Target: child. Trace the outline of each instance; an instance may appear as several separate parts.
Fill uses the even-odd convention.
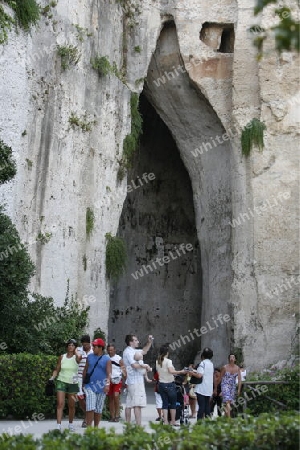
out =
[[[143,360],[143,352],[142,350],[135,352],[134,358],[140,366],[145,366],[145,364]],[[146,381],[148,382],[152,382],[153,381],[149,379],[147,375],[147,371],[145,367],[140,367],[142,368],[136,370],[139,370],[144,376]],[[146,366],[150,367],[147,365],[146,365]]]

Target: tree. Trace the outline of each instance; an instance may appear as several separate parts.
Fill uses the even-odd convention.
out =
[[[257,34],[254,40],[254,45],[258,48],[260,58],[262,55],[262,49],[263,43],[269,34],[274,35],[275,41],[275,47],[278,52],[287,51],[295,51],[299,52],[300,48],[300,28],[299,23],[293,17],[291,9],[286,6],[280,6],[278,4],[278,0],[258,0],[254,9],[254,15],[257,15],[263,11],[265,7],[271,4],[275,4],[278,5],[275,9],[275,14],[279,19],[279,23],[267,29],[259,27],[259,29],[255,26],[251,28],[251,31],[256,31]]]

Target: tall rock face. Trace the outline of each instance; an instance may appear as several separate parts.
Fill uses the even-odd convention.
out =
[[[12,147],[18,164],[18,172],[14,181],[1,189],[1,199],[27,245],[37,269],[30,288],[62,304],[69,284],[71,295],[91,306],[90,331],[100,326],[121,348],[125,334],[135,332],[144,340],[149,332],[155,334],[155,348],[166,341],[172,344],[176,363],[188,362],[200,348],[212,346],[215,364],[224,364],[229,350],[237,352],[252,370],[288,357],[294,351],[297,335],[299,272],[298,227],[299,181],[297,151],[297,130],[299,126],[298,57],[291,53],[275,54],[271,40],[265,43],[266,56],[258,63],[248,28],[253,25],[252,4],[243,0],[221,0],[210,6],[205,0],[133,0],[129,1],[103,0],[58,0],[57,4],[41,1],[44,13],[37,27],[29,33],[10,31],[7,44],[0,47],[0,138]],[[124,138],[131,130],[130,92],[141,94],[140,105],[144,120],[144,134],[127,180],[118,178]],[[119,281],[110,284],[105,273],[105,233],[119,234],[126,240],[128,254],[127,270]],[[241,154],[240,132],[255,117],[266,123],[264,151],[253,148],[248,159]],[[110,72],[104,76],[92,68],[91,60],[98,56],[110,61]],[[153,173],[155,178],[127,192],[132,179],[138,183],[144,173]],[[147,269],[156,258],[164,258],[177,249],[178,258]],[[260,20],[262,26],[269,26],[274,19],[270,8]],[[181,255],[180,244],[193,245],[193,250]],[[144,275],[136,280],[131,274],[141,270]]]

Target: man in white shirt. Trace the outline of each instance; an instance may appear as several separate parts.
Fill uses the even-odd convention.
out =
[[[127,392],[125,415],[126,422],[130,422],[131,418],[131,409],[133,409],[137,426],[141,424],[141,408],[146,406],[146,396],[144,380],[144,376],[141,372],[141,368],[151,371],[150,365],[146,364],[140,365],[134,358],[136,349],[139,345],[139,341],[136,335],[128,334],[125,338],[126,347],[123,353],[123,361],[126,369],[127,377],[126,383],[127,385]],[[147,353],[151,346],[153,339],[151,335],[149,335],[147,344],[143,347],[143,354]]]
[[[90,336],[88,335],[83,335],[81,338],[81,342],[82,346],[78,348],[79,351],[82,356],[82,358],[79,364],[78,369],[78,375],[79,391],[77,395],[80,406],[85,415],[86,411],[86,406],[85,395],[82,389],[82,377],[84,368],[85,368],[87,356],[93,353],[93,350],[91,346],[90,340]],[[84,420],[81,427],[86,428],[86,419],[84,419]]]
[[[197,420],[199,420],[210,415],[210,399],[213,393],[213,379],[214,369],[213,364],[211,360],[213,356],[213,351],[209,348],[205,348],[201,355],[202,360],[197,369],[197,373],[192,374],[197,378],[202,378],[201,384],[196,384],[194,390],[197,396],[198,406]]]

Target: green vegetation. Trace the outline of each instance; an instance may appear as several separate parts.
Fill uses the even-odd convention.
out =
[[[265,381],[272,380],[289,382],[289,385],[267,385],[268,390],[265,395],[278,401],[286,405],[286,409],[289,411],[300,411],[299,395],[300,381],[299,376],[300,372],[299,371],[299,365],[292,368],[286,368],[275,372],[250,374],[252,375],[248,378],[247,376],[247,381],[257,381],[261,380]],[[264,396],[257,396],[254,401],[249,401],[247,405],[247,412],[256,415],[266,412],[270,413],[278,411],[279,407]],[[246,391],[251,398],[251,391],[247,386]]]
[[[137,53],[141,53],[141,47],[139,46],[135,46],[134,49],[135,52]]]
[[[84,271],[88,270],[87,269],[87,258],[85,253],[82,259],[83,267]]]
[[[37,23],[40,17],[40,7],[36,0],[4,0],[4,2],[8,4],[13,10],[15,12],[17,21],[20,27],[22,27],[25,31],[29,31],[31,27]]]
[[[58,45],[57,48],[58,55],[61,57],[61,67],[63,71],[69,69],[71,65],[76,65],[78,62],[81,56],[77,47],[72,45],[68,45],[62,46]]]
[[[57,6],[57,2],[55,1],[51,1],[49,4],[42,8],[41,9],[41,14],[49,19],[51,19],[53,16],[51,9]]]
[[[33,449],[48,450],[57,449],[66,450],[81,449],[98,450],[105,449],[114,450],[127,449],[138,450],[142,449],[149,450],[153,449],[166,450],[213,450],[294,450],[299,448],[299,418],[297,414],[275,416],[270,414],[265,414],[257,418],[248,417],[235,419],[220,418],[215,421],[204,420],[197,422],[193,427],[182,427],[176,430],[170,426],[158,424],[151,424],[153,432],[149,433],[139,426],[126,424],[123,433],[117,434],[113,428],[107,431],[102,428],[88,428],[84,434],[70,433],[67,429],[63,432],[51,431],[39,438],[23,435],[3,436],[0,443],[0,450],[9,448],[35,450]]]
[[[253,146],[257,146],[259,150],[263,150],[264,146],[264,138],[263,133],[266,128],[265,124],[258,119],[254,118],[246,125],[242,131],[241,138],[242,154],[248,157]]]
[[[47,233],[49,232],[44,233],[40,232],[39,233],[37,237],[37,241],[38,241],[43,245],[49,242],[52,236],[52,233]]]
[[[93,69],[97,71],[100,77],[108,75],[108,74],[113,73],[113,69],[111,64],[106,56],[97,56],[93,59],[91,59],[91,64]]]
[[[5,183],[9,181],[15,176],[17,169],[16,164],[14,160],[12,155],[12,151],[11,147],[7,146],[0,138],[0,185]]]
[[[89,32],[88,28],[84,28],[79,26],[79,24],[74,24],[75,29],[76,27],[77,34],[76,36],[79,41],[82,42],[83,42],[85,37],[88,37],[93,36],[93,33]]]
[[[94,214],[93,210],[89,207],[86,210],[86,234],[87,238],[89,238],[94,228]]]
[[[123,9],[124,15],[127,21],[127,27],[132,28],[138,24],[137,16],[141,14],[142,11],[141,6],[141,2],[140,4],[135,0],[117,0],[117,3],[119,3]]]
[[[118,178],[120,181],[124,177],[126,170],[132,166],[133,158],[136,150],[138,146],[140,136],[142,132],[142,127],[143,121],[138,108],[139,101],[139,97],[137,93],[132,93],[130,101],[131,113],[131,133],[124,138],[123,145],[123,153],[122,158],[119,162],[120,165],[118,173]]]
[[[267,30],[256,26],[251,27],[250,31],[255,32],[254,44],[258,49],[259,53],[258,56],[260,59],[263,55],[263,44],[268,35],[274,35],[276,50],[280,53],[283,51],[300,51],[300,24],[293,18],[291,9],[285,5],[279,4],[279,1],[275,0],[258,0],[254,9],[254,15],[257,15],[262,12],[267,5],[274,4],[279,6],[275,8],[275,14],[279,19],[279,23],[268,29]]]
[[[106,335],[104,331],[99,327],[94,331],[93,337],[93,341],[94,340],[98,338],[102,338],[106,343]]]
[[[112,236],[111,233],[107,233],[105,236],[107,240],[106,249],[106,262],[105,260],[106,267],[106,271],[107,277],[115,280],[119,278],[123,273],[125,269],[127,256],[126,253],[126,247],[125,243],[123,239],[115,236]]]
[[[3,43],[7,42],[8,37],[8,33],[11,29],[12,25],[15,21],[14,20],[10,15],[5,12],[3,7],[4,6],[0,5],[0,44],[5,44]]]
[[[96,124],[96,120],[88,120],[87,115],[88,114],[84,114],[81,118],[77,116],[73,111],[69,119],[69,122],[72,128],[74,129],[77,127],[82,128],[80,129],[84,132],[89,132],[92,130],[92,126]]]

